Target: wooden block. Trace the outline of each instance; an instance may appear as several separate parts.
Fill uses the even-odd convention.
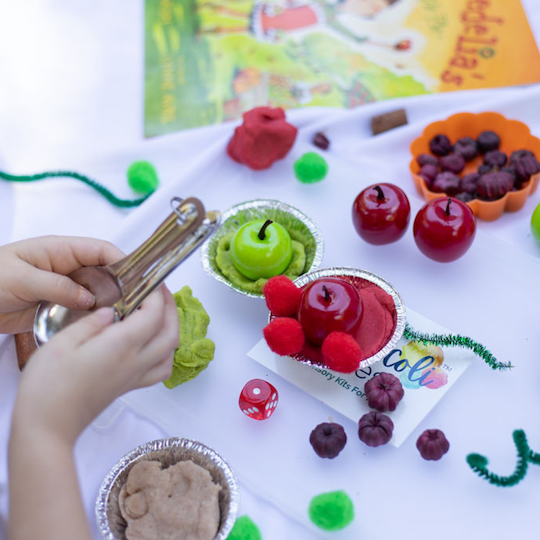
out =
[[[37,349],[34,337],[33,332],[25,332],[27,333],[17,334],[14,336],[17,354],[19,368],[21,372],[32,355]]]
[[[379,134],[400,126],[405,125],[408,123],[406,112],[404,109],[399,109],[372,118],[371,123],[373,136]]]

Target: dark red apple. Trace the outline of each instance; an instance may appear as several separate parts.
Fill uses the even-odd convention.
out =
[[[352,210],[352,217],[355,228],[360,237],[370,244],[379,245],[395,242],[403,236],[407,228],[410,217],[410,205],[406,194],[397,186],[387,183],[381,183],[368,187],[359,193],[354,202]]]
[[[415,242],[422,253],[433,260],[440,262],[450,262],[456,260],[466,253],[474,240],[476,229],[476,217],[468,205],[457,199],[444,197],[431,200],[420,209],[415,219],[413,229]]]
[[[362,300],[355,286],[344,279],[329,277],[318,279],[310,283],[303,288],[297,317],[304,330],[306,338],[315,345],[321,345],[326,336],[335,331],[354,333],[360,324],[362,315]]]

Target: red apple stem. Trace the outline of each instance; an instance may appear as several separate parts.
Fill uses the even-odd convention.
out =
[[[258,234],[258,238],[261,240],[264,240],[265,238],[265,233],[268,226],[274,222],[268,218],[261,228]]]
[[[329,302],[330,300],[330,295],[328,290],[325,284],[324,286],[323,284],[322,288],[324,292],[325,296],[324,300],[326,301],[324,302]]]
[[[449,196],[447,204],[445,211],[446,215],[450,215],[450,209],[451,199]]]
[[[379,185],[376,185],[372,188],[377,191],[377,199],[380,200],[384,200],[385,198],[384,193]]]

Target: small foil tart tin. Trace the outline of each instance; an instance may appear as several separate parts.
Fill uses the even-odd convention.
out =
[[[378,275],[365,270],[348,267],[333,267],[319,269],[300,276],[293,282],[300,288],[318,279],[328,277],[339,277],[351,282],[354,285],[362,280],[371,282],[378,286],[391,296],[394,302],[396,319],[394,332],[385,346],[375,354],[361,361],[359,367],[361,369],[366,367],[381,360],[393,350],[404,333],[406,322],[406,310],[400,295],[392,285]],[[321,366],[322,364],[314,361],[299,354],[291,356],[296,360],[307,365],[312,365]],[[271,321],[274,317],[271,313],[268,320]]]
[[[221,486],[219,497],[219,503],[221,519],[219,528],[214,540],[226,540],[235,522],[239,505],[239,491],[236,477],[232,469],[215,451],[199,442],[189,439],[173,437],[151,441],[134,449],[126,455],[109,471],[100,488],[95,509],[98,526],[103,539],[116,540],[125,539],[126,522],[121,514],[118,500],[120,491],[127,479],[129,472],[134,464],[143,460],[156,460],[162,462],[164,469],[179,462],[190,460],[209,471],[213,481]]]
[[[247,222],[260,219],[270,219],[287,227],[292,227],[310,235],[312,240],[306,247],[307,268],[306,273],[318,269],[322,261],[324,249],[324,243],[322,234],[314,222],[306,215],[296,208],[280,201],[268,199],[258,199],[237,204],[223,213],[222,224],[209,240],[202,245],[201,252],[201,260],[204,270],[214,278],[234,290],[246,296],[254,298],[264,298],[264,295],[246,291],[232,283],[221,271],[217,265],[216,260],[217,246],[223,237],[235,231]]]

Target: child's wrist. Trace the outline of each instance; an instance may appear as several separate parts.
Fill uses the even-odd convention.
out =
[[[30,425],[24,425],[14,422],[12,425],[9,443],[10,453],[13,451],[19,454],[24,453],[25,455],[38,453],[44,455],[64,455],[72,453],[75,441],[64,435],[38,426]]]
[[[62,445],[73,446],[79,434],[75,429],[71,429],[65,422],[59,421],[53,421],[45,414],[40,414],[40,411],[34,411],[22,405],[16,404],[12,418],[11,433],[11,437],[15,437],[20,441],[31,444],[35,441],[44,441],[52,445]]]

